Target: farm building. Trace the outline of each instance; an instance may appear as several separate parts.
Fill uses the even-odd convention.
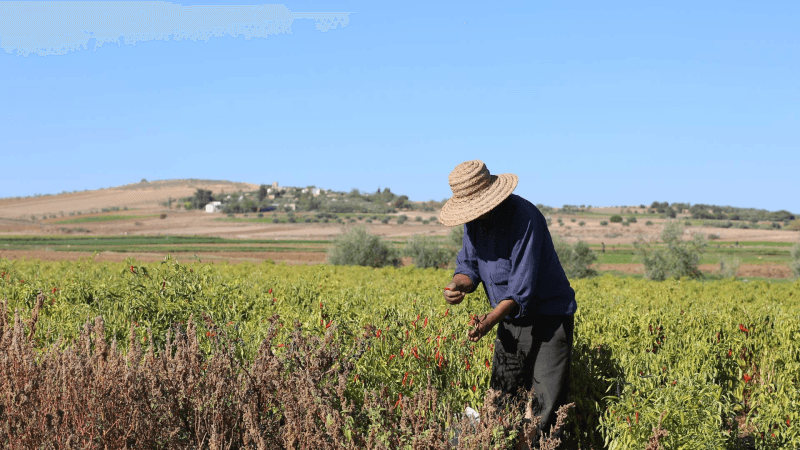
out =
[[[206,212],[211,213],[220,212],[221,210],[221,202],[219,201],[215,201],[206,205],[205,208]]]

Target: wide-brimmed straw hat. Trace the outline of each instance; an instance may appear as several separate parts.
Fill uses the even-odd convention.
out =
[[[518,183],[518,176],[511,174],[491,175],[485,164],[479,160],[473,160],[458,164],[449,176],[449,183],[454,194],[445,204],[439,214],[439,221],[446,226],[454,226],[463,224],[476,219],[494,208],[511,195]]]

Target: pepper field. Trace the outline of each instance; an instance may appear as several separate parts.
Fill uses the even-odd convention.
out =
[[[71,441],[52,441],[46,448],[94,448],[139,445],[107,411],[79,419],[61,418],[68,398],[56,396],[22,416],[48,380],[30,382],[38,371],[49,371],[71,349],[88,356],[100,352],[146,352],[153,361],[180,337],[190,333],[202,356],[225,350],[230,357],[229,380],[263,355],[288,355],[300,346],[299,336],[339,350],[319,376],[337,375],[338,398],[315,426],[326,429],[319,448],[424,446],[410,443],[421,434],[402,413],[425,393],[435,392],[425,413],[447,433],[450,417],[468,405],[483,411],[490,375],[493,333],[473,345],[465,339],[471,314],[487,313],[488,303],[481,288],[456,307],[445,304],[441,292],[453,272],[433,269],[372,269],[358,267],[183,263],[168,258],[162,263],[45,262],[0,260],[0,299],[6,302],[0,346],[0,423],[0,446],[23,449],[41,436],[71,435]],[[645,448],[658,425],[669,434],[659,439],[663,448],[800,448],[800,283],[676,280],[661,282],[608,276],[572,281],[577,300],[570,401],[575,403],[564,428],[564,448]],[[268,437],[281,446],[303,448],[302,439],[286,431],[291,406],[278,402],[243,414],[242,423],[263,423],[237,442],[231,432],[214,441],[214,432],[198,437],[200,406],[190,412],[180,407],[128,413],[147,414],[175,429],[174,435],[153,438],[157,446],[172,447],[191,440],[209,448],[225,448],[215,442],[234,442],[232,448],[255,448]],[[99,375],[105,356],[85,362],[82,371],[63,375],[64,380]],[[191,376],[201,380],[218,366],[200,356]],[[105,394],[86,390],[113,400],[128,381],[117,379]],[[514,430],[507,430],[489,446],[505,446],[514,440]],[[22,359],[24,335],[34,356]],[[269,418],[277,423],[274,435],[262,424]],[[258,384],[250,373],[248,384],[250,393],[258,391]],[[349,403],[366,412],[363,417],[347,410]],[[183,393],[190,405],[202,392]],[[52,421],[71,425],[58,431]],[[98,339],[113,342],[109,351]]]

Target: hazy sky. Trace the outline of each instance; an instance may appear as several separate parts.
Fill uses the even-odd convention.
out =
[[[290,34],[250,39],[226,37],[200,41],[151,41],[128,45],[109,44],[56,56],[20,55],[0,51],[0,198],[108,187],[149,179],[202,178],[350,190],[372,191],[383,186],[417,201],[450,197],[447,175],[461,161],[481,158],[493,173],[516,173],[521,178],[516,192],[535,203],[611,205],[677,201],[800,211],[800,1],[709,1],[639,2],[397,2],[335,1],[290,1],[283,4],[292,12],[351,12],[349,25],[324,32],[316,30],[314,20],[295,20]],[[186,2],[179,5],[260,5],[252,2]]]

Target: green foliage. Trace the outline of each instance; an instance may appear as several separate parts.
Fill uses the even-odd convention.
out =
[[[385,242],[378,236],[369,234],[364,226],[355,226],[347,230],[344,230],[335,240],[328,253],[328,263],[335,265],[353,265],[374,267],[393,266],[398,266],[400,262],[397,250],[389,243]]]
[[[410,404],[408,400],[425,391],[429,379],[440,401],[460,413],[466,404],[478,409],[489,386],[494,331],[475,344],[465,340],[470,314],[489,312],[486,295],[480,288],[457,306],[446,305],[439,293],[453,273],[435,270],[259,264],[161,263],[50,262],[0,259],[0,297],[11,311],[20,310],[19,327],[34,335],[33,343],[43,360],[60,335],[65,338],[56,350],[71,342],[86,343],[79,352],[93,352],[91,332],[77,340],[83,323],[103,315],[105,336],[126,350],[132,341],[145,348],[130,354],[133,362],[150,360],[148,344],[157,359],[162,354],[168,329],[181,341],[196,338],[201,352],[187,378],[203,380],[229,367],[250,367],[254,355],[261,354],[267,364],[286,364],[284,376],[299,369],[306,373],[299,386],[308,385],[311,372],[327,374],[319,390],[334,391],[333,401],[324,402],[324,410],[336,417],[352,404],[357,412],[356,422],[334,429],[324,416],[313,416],[320,429],[357,436],[388,433],[441,411],[434,405]],[[669,280],[659,283],[641,279],[606,276],[571,281],[578,294],[569,400],[577,403],[566,428],[564,448],[643,449],[657,424],[670,433],[660,441],[665,449],[743,449],[742,418],[752,430],[767,430],[763,440],[757,432],[746,446],[759,449],[800,449],[798,370],[796,336],[800,327],[800,283],[741,282],[733,280]],[[32,357],[21,366],[2,366],[8,394],[0,400],[6,407],[0,414],[20,412],[20,397],[30,402],[44,385],[22,377],[42,368],[40,359]],[[242,390],[218,403],[209,403],[215,384],[207,384],[197,391],[183,391],[188,410],[157,409],[158,414],[145,414],[159,422],[204,409],[227,419],[228,406],[258,397]],[[341,351],[319,353],[319,360],[304,360],[295,321],[305,337],[319,339],[321,349],[335,343]],[[105,412],[95,409],[106,393],[87,381],[92,397],[86,408],[99,413],[83,424],[101,423],[113,431]],[[108,374],[105,355],[95,353],[79,380],[95,380]],[[258,407],[257,422],[279,417],[285,406],[278,403]],[[28,329],[38,292],[46,295],[35,330]],[[224,372],[242,387],[250,384],[243,372]],[[366,398],[374,392],[386,401],[368,410]],[[15,435],[0,433],[0,447],[25,431],[19,426]],[[118,379],[130,390],[143,377]],[[443,430],[453,425],[451,413],[437,425]],[[373,413],[377,418],[370,427],[357,421]],[[409,441],[397,439],[395,448],[405,448]],[[485,444],[482,448],[510,448],[514,446]],[[195,328],[182,327],[194,316]],[[14,315],[4,315],[11,329]],[[343,397],[335,396],[337,385],[342,387]],[[222,350],[217,360],[206,357]],[[17,350],[2,353],[12,359]],[[154,397],[152,404],[167,405]]]
[[[599,222],[601,226],[606,226],[608,225],[608,221],[607,221],[604,220]]]
[[[266,185],[263,184],[259,186],[258,197],[259,201],[263,201],[267,196],[268,195],[267,191],[268,189]]]
[[[795,278],[800,278],[800,243],[793,246],[790,252],[791,258],[790,266],[792,273]]]
[[[557,235],[552,236],[554,246],[560,262],[566,274],[569,279],[583,278],[596,275],[596,271],[589,266],[597,261],[597,256],[589,247],[588,242],[580,241],[574,244],[570,244]]]
[[[585,221],[581,221],[577,224],[579,224],[579,226],[585,226],[586,222]]]
[[[212,191],[198,188],[193,196],[190,201],[192,208],[199,209],[203,208],[209,203],[214,200],[212,195]]]
[[[618,215],[612,215],[609,219],[610,222],[613,223],[621,223],[623,220],[622,216]]]
[[[787,230],[796,231],[800,231],[800,219],[795,219],[797,220],[792,221],[785,227]]]
[[[629,216],[627,219],[628,222],[631,223],[635,223],[637,222],[637,218],[634,216]]]
[[[684,229],[680,223],[675,221],[667,221],[661,234],[661,245],[646,241],[641,237],[634,244],[637,253],[645,266],[645,275],[651,280],[662,281],[668,278],[679,278],[685,276],[696,278],[703,277],[697,266],[701,256],[705,251],[707,244],[706,238],[701,233],[695,233],[690,241],[683,241],[682,237]]]
[[[652,226],[653,224],[653,222],[649,220],[645,222],[645,225],[648,226]]]
[[[455,257],[460,248],[455,248],[449,245],[440,238],[432,236],[426,236],[417,234],[412,236],[407,242],[406,246],[403,252],[404,256],[411,257],[414,265],[419,268],[445,268]]]
[[[724,256],[720,259],[719,268],[719,275],[724,278],[731,278],[736,276],[736,273],[740,265],[741,261],[734,256],[728,256]]]

